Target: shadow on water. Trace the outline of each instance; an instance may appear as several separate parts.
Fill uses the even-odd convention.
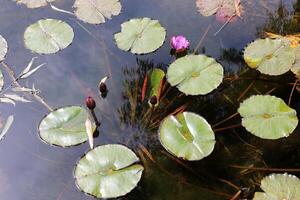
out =
[[[266,168],[300,168],[300,132],[299,127],[290,137],[274,141],[262,140],[250,134],[241,127],[241,118],[235,114],[240,102],[253,94],[271,94],[283,98],[287,103],[295,79],[291,73],[276,77],[265,76],[247,67],[243,60],[243,48],[257,37],[261,36],[264,31],[280,34],[299,33],[299,23],[300,1],[248,1],[243,19],[230,24],[215,37],[214,33],[223,25],[210,18],[204,18],[197,13],[194,0],[187,1],[175,0],[155,0],[151,1],[131,0],[122,1],[124,12],[101,26],[88,25],[80,22],[90,33],[69,16],[53,11],[49,7],[35,10],[29,10],[22,6],[17,6],[13,1],[1,0],[0,15],[0,34],[6,37],[11,48],[6,61],[18,73],[33,55],[23,47],[22,35],[26,27],[40,18],[50,17],[64,20],[71,24],[75,31],[75,40],[70,47],[53,56],[39,56],[39,62],[47,62],[47,67],[22,84],[27,85],[34,83],[41,90],[41,94],[53,108],[65,105],[84,105],[84,96],[91,95],[95,97],[97,104],[96,114],[100,119],[102,124],[99,130],[99,137],[95,138],[95,144],[119,143],[127,145],[138,154],[145,168],[144,176],[136,189],[126,196],[118,199],[160,200],[183,199],[215,200],[230,199],[240,190],[240,198],[252,199],[254,191],[259,189],[260,180],[271,171]],[[68,149],[47,146],[40,141],[37,135],[37,124],[48,111],[36,102],[30,104],[18,104],[15,108],[0,104],[1,114],[4,118],[13,112],[16,119],[8,135],[0,144],[0,199],[7,200],[21,199],[31,200],[94,199],[79,192],[75,186],[72,172],[75,163],[88,149],[88,143]],[[189,51],[203,53],[213,57],[225,67],[225,79],[221,86],[209,95],[193,97],[183,95],[175,88],[171,88],[166,82],[159,106],[153,109],[148,105],[148,100],[141,101],[142,86],[146,73],[153,68],[159,68],[165,71],[174,58],[170,53],[168,42],[153,54],[138,56],[121,51],[115,46],[112,35],[119,30],[119,26],[124,21],[141,15],[159,19],[168,31],[168,37],[178,34],[183,34],[189,38],[192,45]],[[214,127],[217,142],[213,153],[208,157],[198,162],[185,162],[174,157],[165,151],[159,143],[157,134],[160,121],[166,116],[183,110],[195,112],[203,116]],[[98,81],[106,75],[110,75],[107,84],[109,92],[106,98],[100,97],[97,91]],[[300,95],[295,93],[290,105],[300,113]],[[72,3],[65,1],[58,1],[55,5],[65,9],[71,7]],[[198,44],[206,30],[208,31],[200,45]],[[233,117],[220,123],[229,116]]]

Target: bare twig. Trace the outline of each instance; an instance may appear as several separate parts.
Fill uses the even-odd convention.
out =
[[[1,63],[6,70],[12,80],[14,85],[19,88],[23,88],[22,87],[18,82],[18,80],[15,76],[13,70],[5,63],[3,62]],[[53,111],[53,110],[44,100],[44,99],[37,94],[36,93],[32,93],[32,96],[39,102],[46,107],[49,111]],[[23,92],[26,96],[28,94],[24,92]]]

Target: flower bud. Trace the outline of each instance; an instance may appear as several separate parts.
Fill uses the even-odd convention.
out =
[[[150,99],[150,102],[152,106],[155,106],[157,104],[158,100],[156,96],[152,96]]]
[[[86,99],[86,106],[91,110],[93,110],[96,106],[95,100],[90,96],[89,95]]]
[[[103,81],[101,84],[100,82],[99,89],[100,93],[103,94],[107,93],[107,87],[105,83]]]

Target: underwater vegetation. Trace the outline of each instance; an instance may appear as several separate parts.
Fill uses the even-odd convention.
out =
[[[20,103],[28,104],[35,101],[48,110],[40,120],[37,130],[40,140],[53,148],[61,148],[67,151],[80,146],[88,141],[90,149],[86,152],[81,152],[81,157],[73,166],[74,185],[82,192],[96,198],[131,198],[131,193],[142,187],[143,177],[150,177],[156,169],[172,179],[177,183],[195,187],[189,181],[196,180],[197,186],[203,193],[203,197],[213,195],[232,200],[243,199],[266,200],[300,200],[300,181],[294,173],[300,173],[298,157],[300,153],[296,148],[299,143],[290,143],[285,154],[295,156],[293,161],[298,168],[287,168],[279,165],[275,167],[268,166],[263,148],[276,152],[270,142],[285,141],[300,134],[296,132],[299,122],[299,105],[300,79],[300,35],[296,32],[278,31],[275,22],[279,21],[279,26],[289,27],[298,21],[286,15],[282,4],[279,10],[280,20],[273,16],[254,41],[249,41],[242,52],[234,48],[219,50],[223,53],[220,58],[214,57],[200,46],[208,33],[210,25],[197,45],[183,33],[168,36],[168,30],[163,21],[145,16],[129,19],[118,25],[118,32],[110,34],[114,47],[127,56],[136,58],[136,67],[124,66],[122,84],[122,104],[117,106],[117,116],[108,105],[107,98],[116,92],[111,69],[105,75],[100,74],[94,89],[82,97],[84,106],[78,105],[64,105],[53,108],[47,102],[40,90],[23,82],[31,78],[33,74],[43,69],[46,63],[36,65],[39,56],[58,54],[66,50],[79,39],[71,23],[60,19],[48,18],[39,19],[27,26],[22,34],[25,49],[36,56],[16,75],[13,67],[6,62],[6,55],[10,53],[10,45],[4,37],[0,35],[0,104],[7,106],[15,106]],[[15,0],[16,4],[20,4],[30,9],[38,9],[49,6],[53,12],[72,17],[73,21],[93,38],[98,39],[84,26],[88,24],[97,25],[113,20],[121,13],[123,1],[115,0],[74,0],[73,12],[56,7],[56,0]],[[194,6],[202,17],[211,17],[221,25],[214,35],[215,37],[230,26],[243,18],[251,4],[236,0],[195,0]],[[122,142],[113,141],[98,145],[96,139],[106,132],[105,123],[111,123],[111,132],[134,132],[122,137]],[[153,54],[163,47],[166,42],[170,52],[169,63],[155,63],[143,56]],[[0,141],[4,140],[15,120],[15,114],[11,114],[5,119],[0,121]],[[161,163],[180,166],[182,170],[176,174],[172,168],[169,172]],[[227,65],[237,63],[240,68],[236,72],[228,71]],[[218,188],[213,184],[207,186],[205,180],[222,183],[225,188]],[[238,144],[227,146],[224,141],[226,137]],[[104,104],[107,110],[105,115],[99,115],[98,109],[102,110]],[[274,94],[275,89],[283,92],[288,98]],[[214,161],[219,159],[218,165],[208,166],[210,159]],[[185,172],[190,173],[191,180],[181,175]],[[229,176],[224,172],[225,168],[233,174]],[[201,172],[202,167],[212,169],[207,171]],[[234,154],[243,153],[238,159]],[[114,56],[110,51],[106,56]],[[278,151],[285,150],[282,146]],[[217,107],[215,102],[221,102]],[[242,135],[242,130],[248,134]],[[168,186],[167,181],[161,181]],[[219,172],[214,175],[213,170]],[[233,134],[227,135],[230,130]]]

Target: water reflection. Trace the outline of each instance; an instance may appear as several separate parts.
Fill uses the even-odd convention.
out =
[[[213,36],[222,24],[214,21],[213,17],[205,18],[200,16],[196,9],[194,1],[170,0],[154,0],[150,1],[132,0],[123,0],[123,11],[121,15],[100,26],[93,26],[80,22],[91,34],[85,30],[71,17],[55,12],[48,7],[36,10],[30,10],[16,4],[12,1],[2,1],[0,9],[0,33],[6,37],[10,46],[10,50],[6,62],[17,72],[32,58],[33,54],[24,48],[22,35],[26,27],[40,18],[50,17],[62,19],[71,24],[75,31],[75,40],[71,46],[58,54],[47,56],[39,56],[39,61],[48,63],[46,67],[35,75],[25,85],[35,83],[48,103],[54,107],[71,104],[84,106],[84,98],[89,95],[95,97],[97,104],[96,114],[100,119],[102,124],[99,130],[99,137],[95,139],[95,145],[114,143],[126,144],[139,155],[146,169],[144,176],[137,189],[122,199],[143,199],[147,200],[192,199],[214,200],[228,199],[234,195],[237,189],[230,184],[243,188],[244,198],[251,199],[262,177],[268,174],[263,171],[234,168],[233,165],[245,166],[299,168],[300,153],[299,148],[300,143],[299,128],[288,138],[276,141],[261,140],[248,133],[241,127],[229,128],[240,123],[240,116],[214,127],[223,131],[216,131],[217,145],[212,155],[199,162],[184,162],[173,157],[162,149],[157,138],[157,129],[161,120],[184,105],[185,110],[196,112],[206,118],[210,124],[214,125],[236,112],[240,102],[251,95],[271,93],[280,97],[287,101],[294,78],[291,73],[278,77],[263,76],[254,70],[249,70],[242,58],[243,48],[263,31],[268,31],[280,34],[289,34],[299,31],[299,1],[288,0],[284,1],[247,1],[244,18],[228,25],[217,37]],[[5,139],[0,142],[0,199],[6,200],[17,199],[27,200],[44,199],[94,199],[79,192],[75,186],[72,172],[74,164],[88,149],[88,143],[69,149],[52,148],[42,143],[37,136],[37,124],[48,111],[39,104],[30,104],[18,104],[15,108],[0,104],[1,114],[5,118],[11,113],[15,114],[15,123]],[[136,56],[119,50],[114,43],[112,34],[118,31],[122,22],[130,18],[146,16],[158,19],[167,28],[169,36],[183,34],[191,41],[191,53],[197,48],[198,53],[204,53],[213,57],[224,66],[226,76],[222,85],[208,96],[187,97],[179,93],[177,89],[166,86],[164,99],[156,110],[151,111],[146,101],[141,103],[141,90],[145,74],[153,68],[160,68],[166,71],[167,67],[174,59],[170,54],[170,48],[168,42],[154,54]],[[107,85],[109,92],[105,99],[98,96],[98,81],[106,75],[110,76]],[[72,6],[72,1],[57,1],[56,6],[67,9]],[[300,110],[299,94],[295,94],[291,106]],[[209,26],[211,26],[201,44],[197,45]]]

